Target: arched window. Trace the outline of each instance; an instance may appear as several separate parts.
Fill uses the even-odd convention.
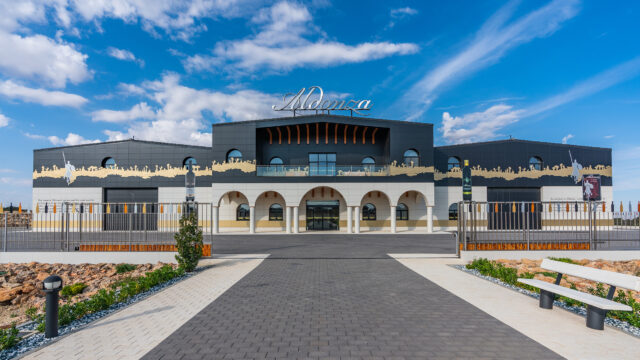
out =
[[[409,212],[408,207],[403,203],[401,203],[397,205],[396,210],[396,220],[407,220],[409,219],[408,212]]]
[[[364,170],[369,171],[373,171],[375,168],[375,159],[372,157],[368,156],[364,158],[363,158],[361,162],[361,163],[363,166]]]
[[[376,220],[376,208],[373,204],[369,203],[368,203],[363,206],[362,211],[362,220]]]
[[[108,157],[102,160],[101,166],[104,168],[110,169],[114,169],[116,167],[116,163],[114,159],[110,157]]]
[[[279,166],[284,164],[283,160],[279,157],[273,157],[270,161],[269,165],[274,166]]]
[[[239,221],[249,221],[250,219],[250,208],[248,204],[244,203],[238,206],[236,212],[236,220]]]
[[[458,204],[456,203],[454,203],[449,206],[449,220],[458,220]]]
[[[269,208],[269,221],[282,221],[283,219],[283,209],[281,205],[276,203],[273,203]]]
[[[413,149],[409,149],[404,152],[403,159],[403,163],[407,166],[413,167],[414,166],[419,166],[419,155],[417,151]]]
[[[448,171],[454,168],[460,168],[460,159],[457,157],[453,156],[448,158],[448,166],[447,171]]]
[[[192,157],[188,157],[184,159],[183,163],[183,167],[187,169],[187,170],[191,170],[194,165],[197,165],[196,159]]]
[[[227,162],[237,162],[242,161],[243,157],[241,152],[240,151],[236,149],[231,149],[227,154]]]
[[[529,159],[529,166],[531,170],[542,170],[543,164],[542,160],[541,158],[537,156],[534,156]]]

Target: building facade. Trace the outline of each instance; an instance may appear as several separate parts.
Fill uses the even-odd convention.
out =
[[[205,147],[130,140],[34,150],[33,209],[43,209],[63,202],[94,203],[182,203],[186,199],[185,176],[195,177],[195,202],[211,204],[211,232],[243,231],[251,233],[269,231],[293,233],[330,230],[351,233],[380,230],[392,232],[410,230],[432,231],[454,229],[456,225],[457,203],[462,200],[462,168],[467,160],[471,171],[473,201],[582,201],[582,176],[595,175],[600,176],[602,201],[612,201],[611,149],[516,140],[434,147],[432,124],[322,114],[217,124],[212,125],[212,147]]]

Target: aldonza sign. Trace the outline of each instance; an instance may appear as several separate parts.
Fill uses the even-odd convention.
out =
[[[282,106],[273,105],[272,108],[275,111],[291,111],[295,113],[297,111],[351,111],[361,115],[366,115],[360,112],[371,110],[371,100],[353,100],[325,99],[323,89],[318,86],[311,86],[307,92],[306,88],[300,89],[296,94],[288,93],[283,96],[283,102]]]

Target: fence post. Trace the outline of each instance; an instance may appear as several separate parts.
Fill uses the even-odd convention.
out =
[[[7,252],[7,246],[8,228],[7,213],[4,213],[4,220],[3,239],[3,251],[6,252]]]
[[[66,245],[66,249],[69,253],[70,249],[69,236],[70,220],[69,207],[69,203],[65,203],[65,208],[66,220],[65,231]]]
[[[462,215],[462,232],[464,244],[464,250],[467,251],[467,245],[466,224],[466,216],[465,207],[465,203],[464,201],[460,203],[459,204],[459,222],[460,220],[460,215]]]
[[[592,204],[591,200],[589,200],[588,205],[588,213],[589,211],[588,218],[588,232],[589,236],[590,250],[594,250],[594,246],[595,246],[593,239],[593,229],[592,208]]]
[[[132,248],[132,229],[133,219],[132,215],[134,214],[130,211],[129,212],[129,225],[128,238],[129,248],[129,252],[131,252]]]

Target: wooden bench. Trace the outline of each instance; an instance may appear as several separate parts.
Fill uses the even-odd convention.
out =
[[[632,311],[631,307],[627,305],[618,303],[612,300],[615,293],[616,287],[632,290],[640,291],[640,277],[571,264],[548,259],[544,259],[541,264],[541,268],[558,273],[554,284],[540,280],[519,278],[518,282],[526,284],[540,289],[540,307],[546,309],[552,309],[556,294],[579,301],[587,305],[587,312],[586,325],[590,328],[600,330],[604,330],[604,322],[607,312],[612,310],[623,311]],[[609,285],[609,291],[606,299],[597,296],[561,286],[559,285],[562,278],[563,274],[582,278]]]

